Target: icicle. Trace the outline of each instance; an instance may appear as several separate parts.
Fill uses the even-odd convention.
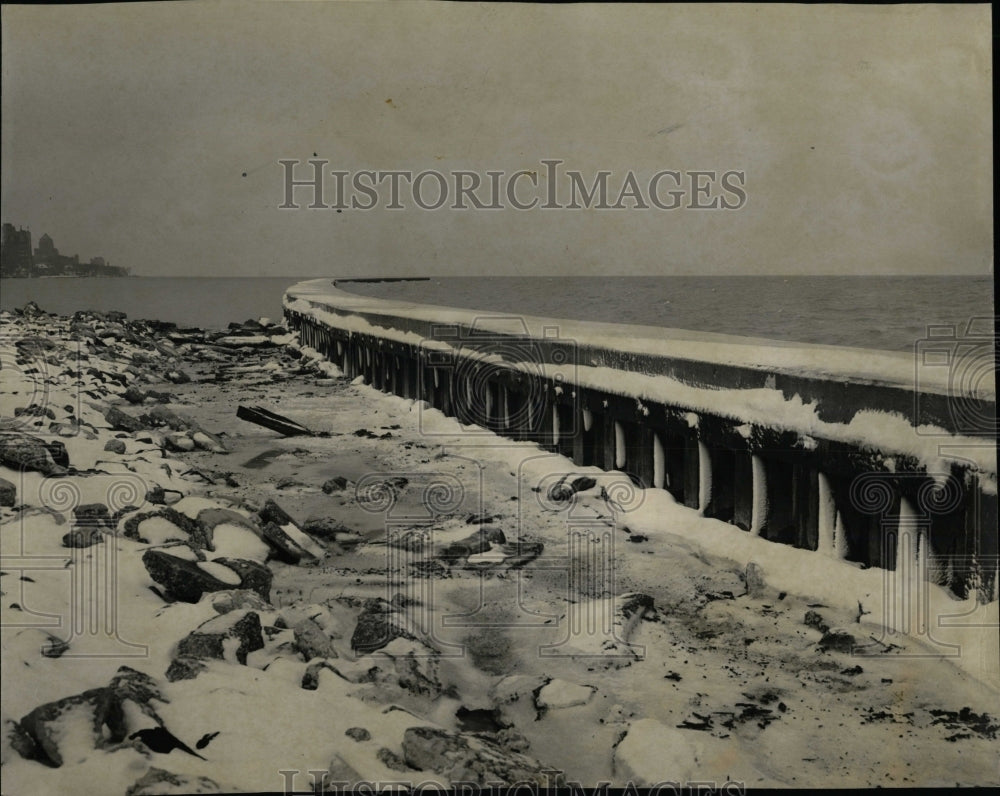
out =
[[[828,479],[824,473],[818,472],[818,551],[829,556],[836,556],[835,537],[836,509]]]
[[[707,508],[711,499],[712,489],[712,474],[710,452],[708,446],[702,441],[698,440],[699,460],[699,511],[704,512]]]
[[[616,467],[620,469],[625,467],[626,463],[626,457],[625,436],[624,429],[620,422],[615,421],[615,449]]]
[[[768,505],[767,494],[766,465],[759,455],[754,454],[751,459],[752,469],[752,498],[751,533],[759,536],[766,522]]]
[[[665,480],[665,454],[663,444],[661,440],[660,435],[654,432],[653,437],[654,470],[653,479],[653,486],[660,489],[664,488]]]

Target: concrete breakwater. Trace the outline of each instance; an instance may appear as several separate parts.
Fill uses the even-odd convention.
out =
[[[912,355],[622,325],[594,324],[528,317],[496,317],[477,312],[360,297],[336,288],[330,280],[311,280],[288,289],[284,302],[288,327],[353,378],[361,376],[374,387],[437,409],[474,429],[485,429],[515,440],[530,440],[581,465],[626,472],[639,487],[668,490],[676,501],[771,541],[823,553],[867,567],[919,572],[964,600],[972,591],[983,604],[997,599],[997,512],[993,347],[958,351],[949,339],[931,340]]]

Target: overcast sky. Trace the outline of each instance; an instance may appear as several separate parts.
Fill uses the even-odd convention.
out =
[[[509,274],[992,273],[991,9],[979,6],[537,6],[430,3],[241,2],[3,7],[2,219],[53,236],[62,253],[105,257],[142,275],[384,275]],[[746,202],[738,210],[627,209],[421,210],[406,196],[404,210],[389,210],[386,182],[375,210],[283,210],[284,172],[279,159],[311,159],[314,153],[338,170],[409,170],[540,171],[543,158],[560,159],[591,182],[600,170],[610,171],[611,203],[630,169],[642,184],[658,171],[744,171]],[[522,181],[521,200],[546,194]]]

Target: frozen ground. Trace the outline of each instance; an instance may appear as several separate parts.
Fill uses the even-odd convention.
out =
[[[438,412],[326,373],[295,373],[298,366],[274,347],[227,370],[183,344],[134,379],[159,378],[178,362],[194,378],[189,384],[142,382],[142,389],[172,392],[170,407],[214,434],[226,450],[170,450],[163,431],[113,431],[103,415],[106,401],[118,401],[125,386],[94,375],[51,385],[47,399],[60,423],[62,407],[76,405],[85,433],[61,437],[76,471],[54,479],[0,467],[18,489],[17,508],[2,509],[3,793],[150,793],[155,786],[134,787],[153,767],[171,772],[181,792],[310,789],[310,771],[329,771],[333,779],[448,783],[488,771],[541,782],[552,770],[575,782],[736,781],[748,786],[829,787],[997,784],[996,602],[980,610],[980,626],[960,636],[964,658],[944,659],[917,636],[887,635],[879,623],[883,575],[822,556],[767,543],[673,503],[664,491],[637,492],[623,475],[579,467],[540,448],[466,430]],[[139,540],[123,533],[129,519],[161,508],[142,499],[156,483],[186,496],[171,507],[190,518],[214,518],[215,550],[200,550],[203,570],[232,581],[219,557],[265,562],[273,573],[268,602],[220,605],[240,592],[208,592],[197,602],[171,601],[142,564],[143,552],[155,547],[193,561],[200,551],[168,516],[141,521]],[[37,706],[108,685],[123,664],[151,677],[161,698],[123,700],[128,731],[164,727],[201,755],[156,752],[137,740],[94,737],[91,713],[65,702],[51,729],[63,763],[55,768],[14,751],[10,730]],[[207,621],[203,634],[249,614],[259,617],[265,643],[239,661],[239,638],[226,635],[221,656],[188,678],[167,679],[183,638]],[[99,545],[64,548],[73,506],[103,501],[134,478],[131,505]],[[35,375],[12,369],[14,338],[54,325],[47,319],[15,323],[5,316],[2,416],[30,403]],[[296,521],[282,527],[307,553],[297,565],[282,562],[260,536],[259,511],[270,497]],[[405,631],[383,648],[367,652],[357,634],[374,597],[393,602],[392,621]],[[238,404],[260,404],[290,417],[325,436],[286,438],[235,418]],[[93,608],[116,605],[116,639],[87,629],[70,633],[71,608],[106,630]],[[440,745],[419,744],[414,728],[434,728],[476,748],[446,755]],[[109,342],[119,358],[92,359],[100,373],[123,372],[139,345]],[[549,489],[563,476],[591,476],[595,483],[566,500],[551,499]],[[72,592],[89,571],[105,576],[114,561],[112,591]],[[123,454],[103,450],[113,436],[125,443]],[[235,516],[204,515],[216,506],[233,508]],[[70,645],[55,657],[52,638]]]

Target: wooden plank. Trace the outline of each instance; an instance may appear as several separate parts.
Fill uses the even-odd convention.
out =
[[[249,407],[240,405],[237,411],[237,417],[277,432],[285,436],[314,435],[311,430],[296,422],[258,406]]]

